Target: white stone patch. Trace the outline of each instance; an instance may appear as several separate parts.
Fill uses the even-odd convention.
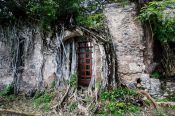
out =
[[[129,63],[129,69],[134,72],[141,72],[142,70],[140,66],[135,63]]]

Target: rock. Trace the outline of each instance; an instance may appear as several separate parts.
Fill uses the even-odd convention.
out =
[[[31,89],[33,88],[29,89],[29,90],[25,92],[25,96],[28,97],[32,97],[30,98],[34,97],[37,90],[35,89]]]
[[[53,82],[56,82],[57,78],[56,77],[56,73],[54,72],[55,73],[51,73],[53,74],[49,76],[45,81],[45,88],[49,88],[49,90],[52,86]]]
[[[162,95],[165,97],[169,96],[170,95],[166,92]]]
[[[69,39],[73,39],[75,37],[83,36],[83,32],[81,30],[77,29],[73,31],[66,30],[66,32],[65,30],[63,41],[67,41]]]
[[[0,91],[4,90],[5,86],[3,83],[0,83]]]

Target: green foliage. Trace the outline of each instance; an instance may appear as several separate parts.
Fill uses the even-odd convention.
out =
[[[175,110],[175,106],[171,106],[169,107],[173,110]]]
[[[153,103],[149,100],[147,99],[146,99],[145,98],[144,103],[149,106]]]
[[[55,80],[51,83],[51,87],[52,89],[55,88],[56,84],[56,81]]]
[[[57,8],[58,10],[59,6],[56,2],[57,1],[51,0],[44,0],[40,2],[33,1],[29,1],[27,8],[29,9],[27,13],[29,14],[27,15],[34,17],[36,19],[40,20],[42,25],[45,29],[46,29],[50,28],[48,27],[51,22],[55,20],[56,20],[57,16],[56,18]]]
[[[39,107],[46,110],[47,112],[49,109],[50,103],[53,98],[55,95],[54,93],[49,93],[45,92],[45,93],[41,95],[42,94],[36,94],[34,98],[33,99],[33,104],[35,108],[39,108]]]
[[[71,103],[68,107],[69,111],[71,112],[75,110],[78,106],[77,102],[75,102]]]
[[[75,16],[74,17],[79,14],[80,9],[80,5],[79,5],[82,0],[28,0],[17,2],[19,1],[13,1],[9,0],[11,1],[1,1],[0,8],[0,22],[2,19],[6,20],[10,20],[10,19],[14,20],[15,19],[19,19],[21,16],[23,19],[28,18],[26,19],[31,19],[36,21],[41,25],[43,29],[50,30],[52,26],[52,25],[57,24],[60,22],[65,24],[68,23],[69,20],[71,16]]]
[[[153,115],[160,116],[168,116],[165,112],[163,108],[159,108],[153,111]]]
[[[171,95],[166,98],[162,99],[158,99],[155,101],[162,102],[170,102],[168,101],[173,102],[175,102],[175,95]]]
[[[6,20],[13,19],[17,19],[20,17],[30,19],[39,23],[42,29],[49,31],[53,28],[55,24],[63,24],[68,25],[72,22],[70,22],[70,18],[72,18],[76,20],[72,23],[74,23],[77,25],[85,26],[90,28],[99,29],[103,28],[103,21],[104,17],[103,15],[99,13],[90,15],[84,14],[84,8],[80,7],[82,5],[80,5],[83,0],[26,0],[18,3],[17,1],[9,2],[11,1],[3,1],[1,6],[0,4],[0,22],[4,17]],[[97,4],[93,4],[87,7],[87,9],[91,11],[95,10],[99,3],[95,3]]]
[[[70,78],[70,85],[71,87],[75,87],[76,88],[78,84],[78,78],[76,73],[75,73],[71,75]]]
[[[78,25],[82,25],[90,28],[97,29],[102,29],[103,28],[104,20],[104,15],[99,13],[100,14],[86,15],[80,15],[76,17],[76,22]]]
[[[104,114],[106,113],[104,112],[109,112],[114,115],[114,114],[118,114],[123,115],[126,113],[131,112],[136,113],[140,111],[141,110],[139,106],[134,105],[130,103],[120,102],[113,102],[109,101],[111,102],[107,103],[102,111],[102,112],[99,113]]]
[[[119,87],[121,88],[114,89],[116,90],[110,91],[111,92],[106,91],[101,94],[101,99],[104,106],[102,110],[100,111],[98,115],[102,115],[101,114],[105,115],[111,113],[113,115],[123,115],[128,112],[132,112],[135,113],[140,111],[141,110],[139,106],[135,105],[129,101],[130,102],[125,101],[121,102],[123,101],[119,101],[117,100],[126,97],[124,96],[129,96],[136,97],[138,95],[136,91],[134,90],[130,90],[130,89]]]
[[[127,95],[130,96],[137,96],[138,95],[136,91],[135,90],[131,90],[126,88],[119,87],[121,88],[118,88],[110,92],[106,92],[108,91],[102,93],[101,95],[101,99],[105,101],[105,100],[109,100],[116,101],[117,98],[122,97]]]
[[[8,85],[3,89],[5,90],[0,91],[0,96],[8,96],[14,94],[14,89],[12,85]]]
[[[161,75],[158,71],[154,71],[151,75],[152,78],[156,78],[157,79],[161,78]]]
[[[175,96],[173,95],[171,96],[169,96],[168,99],[170,101],[175,102]]]
[[[141,14],[139,16],[139,20],[140,18],[141,22],[150,22],[153,26],[153,30],[156,36],[160,41],[164,43],[171,42],[175,42],[175,14],[172,14],[172,12],[175,8],[174,3],[175,5],[175,0],[168,0],[164,1],[156,1],[150,2],[141,10]]]
[[[35,1],[30,0],[28,4],[27,10],[28,9],[28,15],[34,17],[34,18],[39,20],[44,29],[48,29],[52,28],[50,26],[58,21],[62,21],[64,22],[69,20],[70,16],[76,16],[79,12],[79,6],[80,0],[46,0],[37,2]]]

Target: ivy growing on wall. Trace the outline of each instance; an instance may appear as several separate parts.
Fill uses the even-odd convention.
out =
[[[162,43],[175,42],[175,0],[167,0],[165,1],[156,1],[150,2],[143,7],[139,16],[140,21],[143,23],[148,22],[152,25],[154,34]]]

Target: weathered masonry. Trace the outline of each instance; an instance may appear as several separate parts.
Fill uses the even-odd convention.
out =
[[[52,32],[46,34],[41,31],[38,26],[30,24],[30,25],[18,20],[18,23],[5,26],[0,24],[0,91],[7,85],[13,83],[17,91],[28,92],[35,89],[41,90],[49,87],[53,81],[57,81],[57,87],[62,87],[66,82],[70,82],[72,75],[77,75],[79,85],[88,86],[92,89],[101,87],[103,88],[109,86],[116,87],[119,78],[127,83],[133,82],[137,78],[141,78],[144,87],[153,97],[160,97],[174,92],[174,84],[170,82],[164,83],[162,84],[166,85],[167,90],[162,90],[162,85],[159,79],[150,78],[150,74],[146,71],[153,62],[153,54],[154,41],[151,34],[149,32],[149,27],[143,28],[141,24],[137,21],[136,8],[134,3],[124,7],[119,4],[111,4],[106,6],[104,13],[109,31],[106,35],[97,33],[82,27],[75,27],[72,29],[66,29],[62,27]]]
[[[101,37],[93,32],[84,28],[71,30],[62,29],[59,33],[45,35],[40,31],[38,27],[34,26],[24,26],[22,21],[21,24],[13,26],[14,25],[4,26],[2,25],[0,28],[0,46],[1,44],[0,55],[1,60],[0,69],[0,89],[2,89],[8,84],[15,83],[16,88],[19,92],[22,91],[30,91],[34,89],[44,89],[45,87],[49,87],[52,81],[57,81],[57,86],[63,86],[65,81],[70,79],[71,75],[76,74],[78,77],[78,81],[79,85],[95,87],[96,82],[101,83],[102,87],[110,85],[116,84],[117,79],[116,72],[117,65],[115,65],[115,56],[113,50],[112,42],[106,38],[106,40]]]

